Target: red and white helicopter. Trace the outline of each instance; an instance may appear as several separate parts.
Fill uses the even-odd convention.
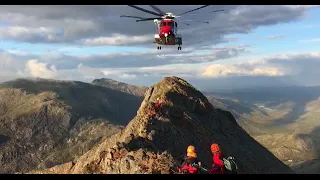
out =
[[[148,21],[153,20],[157,27],[157,29],[158,33],[154,36],[157,47],[158,50],[161,50],[161,45],[178,45],[178,50],[181,50],[182,41],[182,37],[178,32],[178,25],[176,21],[173,20],[186,14],[206,7],[211,5],[206,5],[181,13],[177,15],[175,15],[169,12],[165,13],[156,6],[154,5],[149,5],[153,9],[158,12],[154,12],[134,5],[127,5],[131,7],[150,14],[157,16],[158,17],[146,18],[135,16],[131,16],[123,15],[119,17],[123,17],[139,19],[135,22]],[[225,10],[214,10],[216,11],[211,11],[214,12],[223,11]],[[208,23],[210,22],[194,21],[197,22],[204,23]],[[185,23],[182,24],[190,25],[191,24]],[[188,20],[191,21],[193,20]]]

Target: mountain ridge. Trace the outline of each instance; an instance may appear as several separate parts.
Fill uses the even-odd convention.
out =
[[[149,88],[142,103],[136,115],[122,131],[113,135],[74,161],[70,162],[41,171],[33,171],[28,173],[102,173],[106,174],[113,173],[170,173],[170,169],[173,168],[176,161],[185,151],[186,147],[191,144],[197,146],[199,158],[207,165],[211,164],[210,144],[214,142],[219,143],[221,147],[227,155],[232,155],[236,158],[241,173],[293,173],[292,169],[285,165],[266,149],[247,134],[237,123],[230,112],[214,108],[209,102],[205,96],[186,81],[177,77],[166,77],[158,83]],[[163,104],[160,118],[154,122],[151,123],[148,117],[149,111],[155,108],[154,104],[159,97]]]
[[[134,95],[139,96],[144,96],[145,93],[148,89],[148,87],[142,86],[138,86],[125,83],[121,82],[106,78],[102,78],[100,79],[96,79],[91,82],[91,84],[97,85],[109,88],[123,92]]]

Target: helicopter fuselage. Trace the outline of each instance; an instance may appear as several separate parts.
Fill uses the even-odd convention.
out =
[[[158,32],[159,33],[155,35],[155,43],[157,43],[159,45],[179,45],[179,48],[182,44],[182,39],[177,33],[177,23],[171,19],[164,19],[160,21],[155,21],[157,24]]]

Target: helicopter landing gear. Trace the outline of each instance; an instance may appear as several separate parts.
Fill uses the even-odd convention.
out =
[[[178,46],[178,50],[181,50],[181,46]]]
[[[157,49],[160,50],[161,50],[161,46],[157,46]]]

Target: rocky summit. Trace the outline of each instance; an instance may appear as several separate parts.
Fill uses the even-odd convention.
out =
[[[186,151],[187,145],[195,145],[199,159],[207,166],[212,166],[212,157],[209,146],[213,143],[218,143],[226,156],[231,155],[235,158],[239,168],[239,173],[247,173],[251,174],[262,173],[293,173],[293,171],[279,160],[271,153],[245,132],[238,124],[230,112],[214,108],[203,94],[183,79],[176,77],[166,77],[156,84],[150,87],[146,93],[143,101],[136,115],[123,130],[118,133],[113,135],[94,147],[86,153],[73,161],[43,170],[32,171],[28,173],[70,173],[127,174],[174,173],[173,170],[179,159]],[[162,107],[158,113],[160,116],[157,120],[151,121],[148,117],[150,111],[155,111],[155,104],[158,98],[162,103]]]

